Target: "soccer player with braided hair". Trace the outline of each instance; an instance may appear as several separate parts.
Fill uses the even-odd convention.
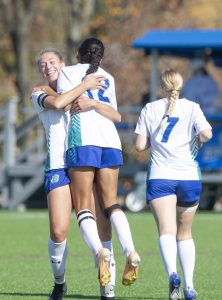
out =
[[[77,54],[78,64],[71,66],[62,68],[58,80],[58,92],[63,93],[78,85],[85,77],[88,74],[102,75],[106,78],[105,83],[106,87],[105,91],[95,90],[89,90],[84,93],[84,97],[74,101],[71,110],[70,123],[68,133],[68,148],[66,157],[71,181],[71,190],[77,215],[77,219],[83,236],[89,247],[98,261],[99,265],[99,276],[107,273],[107,280],[101,287],[101,299],[114,299],[113,287],[110,291],[109,286],[115,284],[109,281],[109,254],[99,250],[101,247],[101,243],[97,233],[96,223],[90,208],[90,200],[94,181],[95,182],[100,200],[101,205],[107,218],[111,223],[115,230],[118,239],[123,249],[126,259],[126,263],[121,282],[125,285],[131,285],[138,278],[138,267],[141,259],[135,250],[128,221],[120,205],[116,203],[119,168],[123,163],[121,147],[121,143],[114,123],[104,115],[95,110],[95,106],[100,102],[117,109],[114,78],[110,74],[100,67],[100,64],[104,54],[104,46],[102,42],[95,38],[88,38],[79,46]],[[81,110],[88,104],[88,110]]]
[[[169,299],[181,299],[180,286],[181,281],[177,271],[177,254],[179,259],[183,273],[184,285],[184,296],[186,300],[191,300],[196,299],[197,294],[193,285],[193,275],[195,263],[195,247],[192,235],[192,224],[199,202],[201,190],[201,185],[200,172],[197,161],[195,161],[199,145],[206,142],[212,138],[212,130],[203,113],[198,104],[183,98],[178,98],[183,84],[183,80],[181,74],[174,70],[170,69],[163,72],[160,79],[162,89],[166,96],[165,98],[149,103],[142,109],[135,131],[137,134],[135,145],[137,151],[142,151],[150,147],[150,161],[148,165],[147,182],[147,189],[146,196],[157,225],[159,234],[159,248],[165,268],[169,278]]]

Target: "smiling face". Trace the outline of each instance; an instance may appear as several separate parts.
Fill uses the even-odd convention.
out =
[[[42,76],[48,81],[49,85],[55,89],[56,87],[58,77],[60,69],[64,66],[65,66],[64,62],[56,53],[52,52],[47,52],[43,53],[38,62],[39,69]]]

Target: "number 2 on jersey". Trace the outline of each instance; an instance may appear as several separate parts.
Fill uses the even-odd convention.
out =
[[[161,142],[166,143],[167,143],[171,132],[178,121],[180,119],[177,117],[169,117],[167,121],[167,123],[169,123],[166,128],[163,134],[163,136],[161,140]]]
[[[109,88],[110,84],[108,79],[105,80],[105,90],[100,90],[102,89],[98,89],[98,94],[97,92],[98,98],[99,100],[105,102],[110,103],[110,99],[109,98],[104,96],[104,92]],[[94,99],[93,97],[93,93],[89,90],[86,91],[86,92],[88,96],[90,99]]]

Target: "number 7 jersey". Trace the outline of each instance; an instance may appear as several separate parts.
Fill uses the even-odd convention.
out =
[[[168,99],[164,98],[147,104],[142,110],[137,124],[135,132],[140,135],[147,136],[150,141],[150,147],[151,155],[148,173],[149,179],[173,179],[198,180],[200,176],[198,164],[195,160],[198,151],[196,137],[200,132],[206,129],[211,129],[211,127],[200,108],[199,104],[185,99],[178,99],[175,106],[172,115],[167,120],[166,124],[162,127],[161,124],[169,103]]]
[[[68,149],[75,147],[90,145],[102,147],[121,149],[121,144],[119,136],[114,123],[94,110],[95,109],[90,109],[90,110],[72,114],[71,115],[68,134]],[[79,64],[62,68],[59,75],[57,86],[58,93],[63,93],[75,87],[80,84],[86,75],[89,64]],[[114,79],[111,75],[101,68],[99,68],[95,75],[102,75],[106,78],[105,83],[106,87],[105,91],[97,89],[93,90],[89,90],[84,93],[84,95],[91,99],[97,100],[107,105],[111,105],[115,110],[117,108]]]

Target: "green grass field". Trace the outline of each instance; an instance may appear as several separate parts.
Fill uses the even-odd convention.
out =
[[[23,299],[30,300],[47,299],[53,285],[53,279],[47,253],[48,227],[48,218],[47,211],[30,211],[22,213],[0,211],[0,300],[8,299],[19,300]],[[134,214],[127,213],[136,247],[141,256],[142,262],[138,281],[132,287],[125,287],[120,283],[125,260],[119,244],[114,236],[114,248],[117,267],[116,284],[116,299],[159,299],[168,299],[168,281],[159,254],[157,243],[157,232],[152,215],[148,212]],[[196,244],[196,250],[197,256],[195,274],[195,287],[199,294],[198,300],[222,300],[222,214],[204,213],[198,213],[194,222],[193,233]],[[99,299],[99,292],[97,276],[91,253],[80,236],[74,215],[68,239],[69,245],[69,252],[66,277],[68,286],[68,294],[65,299]],[[179,274],[181,274],[180,268],[178,267]]]

